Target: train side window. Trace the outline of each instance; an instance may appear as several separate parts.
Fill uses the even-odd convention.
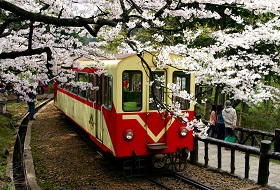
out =
[[[156,84],[150,87],[149,96],[150,100],[151,100],[149,104],[149,109],[152,110],[157,110],[157,104],[155,100],[154,101],[155,97],[159,102],[164,102],[164,90],[162,86],[162,78],[165,82],[165,78],[164,71],[154,71],[153,73],[155,77],[154,84]]]
[[[182,71],[175,71],[173,74],[173,83],[178,85],[179,86],[181,91],[188,91],[186,92],[190,93],[190,74],[187,74]],[[181,105],[181,109],[185,110],[189,109],[189,101],[179,97],[174,97],[173,95],[173,100],[174,102],[178,101]]]
[[[78,90],[79,89],[75,86],[69,86],[70,90],[73,94],[77,94]],[[77,82],[78,81],[77,77],[78,79],[77,72],[75,75],[74,82]]]
[[[124,71],[122,77],[122,83],[123,81],[122,87],[123,91],[122,92],[122,98],[123,100],[122,105],[123,111],[140,111],[142,108],[142,72],[140,71]]]
[[[102,96],[101,97],[102,93],[102,88],[101,84],[103,84],[101,82],[102,78],[102,74],[101,76],[97,75],[96,76],[96,86],[100,87],[99,88],[96,92],[96,94],[97,104],[101,104],[102,102],[101,98]]]
[[[95,90],[91,89],[89,89],[89,100],[93,102],[94,102],[95,98]],[[89,79],[89,83],[93,84],[92,85],[92,87],[95,87],[95,75],[94,74],[90,74]]]
[[[66,91],[70,91],[70,93],[72,89],[70,84],[66,83],[64,86],[64,88]]]
[[[88,94],[88,90],[85,88],[83,88],[83,83],[82,85],[83,82],[88,82],[88,74],[86,73],[78,73],[78,82],[82,82],[81,83],[82,87],[81,85],[78,89],[78,93],[80,97],[87,99]]]
[[[58,88],[63,89],[64,89],[64,84],[58,81],[56,81],[58,85],[57,86]]]
[[[113,92],[113,86],[112,82],[113,84],[112,76],[110,75],[106,75],[108,76],[104,76],[104,104],[105,108],[106,108],[110,110],[112,109]]]

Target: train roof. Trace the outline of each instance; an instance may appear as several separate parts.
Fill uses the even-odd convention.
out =
[[[137,55],[134,53],[130,53],[132,54],[120,54],[114,55],[114,57],[113,58],[99,57],[98,58],[100,61],[106,64],[116,64],[120,62],[122,60],[132,56]],[[93,60],[85,57],[82,57],[78,59],[81,65],[85,67],[89,67],[89,66],[93,65],[93,66],[97,64],[96,61]]]
[[[137,54],[135,53],[130,53],[128,54],[117,54],[111,57],[112,58],[104,57],[98,57],[98,60],[106,65],[105,68],[108,66],[111,67],[115,67],[117,66],[119,62],[123,61],[123,60],[132,58],[132,59],[137,57]],[[76,58],[78,57],[73,57],[73,60],[79,60],[80,65],[86,68],[89,67],[96,67],[98,63],[96,62],[98,61],[89,58],[84,57]],[[74,65],[68,66],[64,65],[64,67],[72,68],[76,66],[72,66]],[[151,56],[151,54],[147,52],[143,52],[148,56]],[[151,52],[152,54],[158,52]],[[171,53],[172,54],[176,56],[175,54]]]
[[[135,53],[131,53],[129,54],[117,54],[113,56],[115,58],[100,57],[97,58],[100,60],[121,60],[131,56],[136,55]],[[79,60],[84,61],[88,61],[92,60],[92,59],[84,57],[80,57],[82,58],[78,58]]]

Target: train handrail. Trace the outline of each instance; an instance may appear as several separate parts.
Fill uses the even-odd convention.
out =
[[[101,129],[102,135],[102,139],[101,140],[103,145],[103,133],[104,129],[103,122],[103,109],[105,106],[105,104],[102,104],[101,107]]]

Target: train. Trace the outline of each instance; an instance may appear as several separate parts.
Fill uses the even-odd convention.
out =
[[[78,126],[88,135],[90,140],[96,144],[104,155],[109,154],[115,158],[123,160],[123,168],[125,175],[140,175],[147,172],[148,168],[158,171],[170,168],[177,170],[183,170],[187,163],[187,158],[194,145],[194,136],[192,130],[187,130],[186,122],[166,111],[159,111],[156,100],[170,104],[175,99],[180,102],[182,111],[188,114],[188,121],[194,120],[194,105],[187,100],[176,97],[172,97],[172,93],[167,87],[167,83],[174,83],[179,84],[181,90],[185,90],[193,94],[195,90],[195,74],[186,74],[183,70],[170,66],[165,66],[161,69],[156,69],[157,53],[143,52],[140,57],[136,54],[120,54],[115,56],[115,59],[100,59],[106,72],[100,72],[100,68],[96,67],[94,61],[86,58],[78,60],[83,67],[66,66],[62,69],[70,71],[76,76],[72,79],[77,83],[87,83],[92,88],[84,88],[77,86],[72,86],[57,80],[54,86],[54,105]],[[158,86],[149,85],[152,75],[165,80],[162,84]],[[180,59],[179,55],[169,53],[170,60]]]

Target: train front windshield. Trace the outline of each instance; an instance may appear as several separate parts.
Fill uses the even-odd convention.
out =
[[[122,105],[123,111],[129,112],[138,111],[142,110],[142,100],[143,96],[142,87],[143,75],[141,71],[134,71],[128,70],[123,72],[122,77],[123,84],[122,97],[123,100]],[[154,82],[157,83],[149,88],[149,110],[157,110],[157,105],[157,101],[162,102],[165,102],[164,87],[166,82],[162,82],[166,80],[165,71],[156,71],[153,73],[156,78]],[[190,92],[190,74],[187,74],[182,71],[173,71],[172,82],[177,84],[180,90]],[[179,102],[181,105],[181,109],[185,110],[189,109],[189,101],[184,99],[177,96],[173,96],[173,102]],[[158,100],[156,101],[150,101],[154,99]]]
[[[178,87],[179,85],[180,91],[188,91],[186,92],[190,93],[190,74],[187,74],[182,71],[175,71],[173,74],[173,83],[177,84]],[[179,102],[181,105],[181,109],[185,110],[189,109],[189,101],[179,97],[173,97],[173,102]]]
[[[140,71],[124,71],[122,76],[123,82],[123,90],[122,94],[123,98],[123,104],[122,102],[123,111],[140,111],[142,108],[142,96],[143,98],[142,89],[142,72]]]
[[[153,72],[154,78],[153,84],[154,85],[150,86],[149,93],[149,109],[152,110],[157,110],[157,102],[165,102],[164,92],[165,80],[165,72],[163,71],[155,71]]]

